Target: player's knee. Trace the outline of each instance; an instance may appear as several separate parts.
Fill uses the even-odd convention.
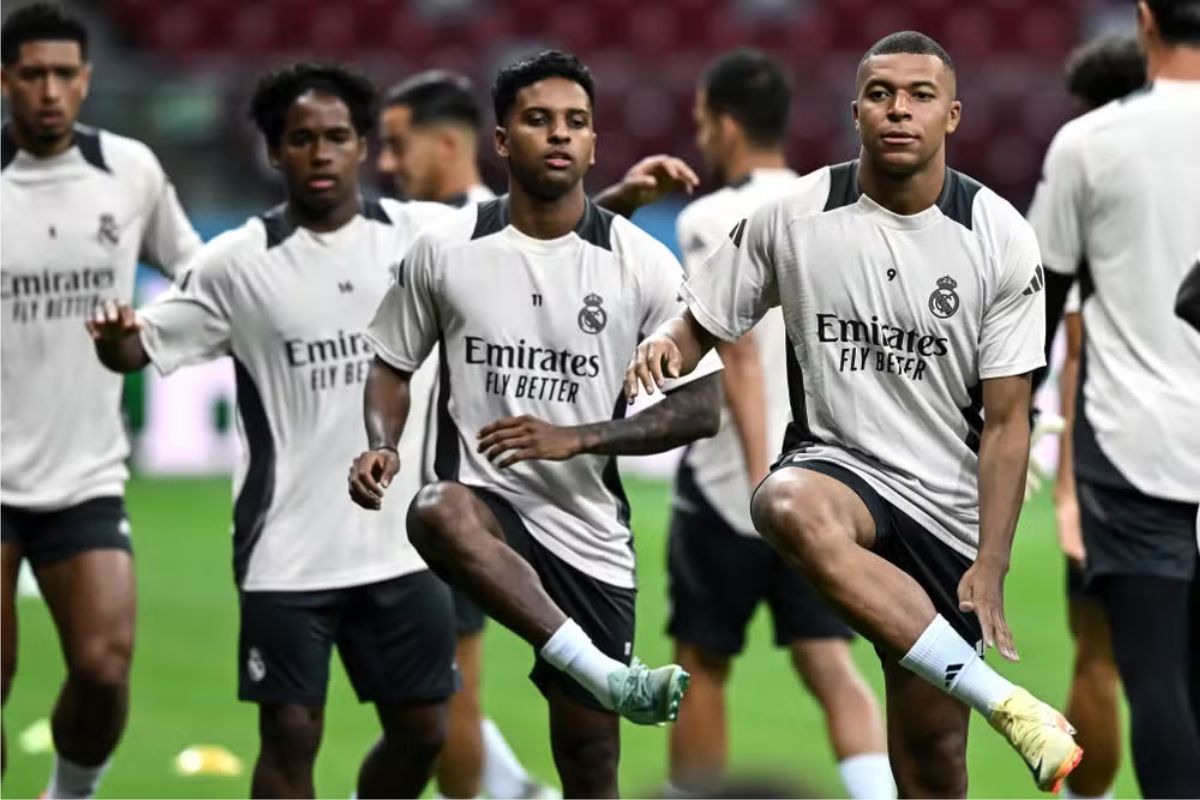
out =
[[[410,508],[407,521],[409,539],[422,555],[439,553],[444,550],[463,514],[464,503],[469,497],[469,491],[462,486],[451,482],[436,482],[425,486],[419,491]]]
[[[915,740],[909,739],[899,751],[893,749],[890,755],[896,780],[902,797],[965,797],[967,789],[966,746],[965,732],[955,730],[928,734]]]
[[[819,562],[822,551],[846,535],[837,525],[835,520],[825,512],[824,505],[809,493],[792,486],[777,484],[760,490],[755,496],[752,507],[752,514],[756,527],[768,541],[788,559],[804,563]]]
[[[322,722],[319,715],[309,708],[297,706],[282,706],[264,711],[260,726],[263,756],[282,768],[311,766],[315,761],[322,735]]]
[[[616,737],[608,735],[588,735],[582,732],[575,735],[560,736],[554,743],[555,759],[564,777],[571,784],[574,793],[583,796],[604,796],[614,783],[619,761],[619,742]]]
[[[133,634],[115,630],[102,635],[90,636],[86,640],[71,647],[67,661],[68,673],[71,678],[90,687],[106,690],[121,690],[127,687],[132,656]]]
[[[444,708],[437,713],[425,713],[413,715],[402,724],[384,732],[385,740],[390,748],[415,763],[430,764],[435,761],[443,749],[447,740],[449,724]]]

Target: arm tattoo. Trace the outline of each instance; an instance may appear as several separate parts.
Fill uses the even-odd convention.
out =
[[[642,455],[662,452],[698,439],[714,435],[719,427],[722,391],[720,374],[711,374],[690,383],[668,394],[658,403],[630,417],[580,426],[579,430],[583,444],[582,452],[606,455]]]

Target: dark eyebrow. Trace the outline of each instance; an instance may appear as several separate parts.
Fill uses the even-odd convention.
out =
[[[542,106],[531,106],[523,109],[521,113],[538,112],[548,114],[554,113],[553,109]],[[590,114],[591,112],[588,108],[574,107],[572,108],[567,108],[564,113],[569,114]]]
[[[895,84],[883,78],[875,77],[867,80],[864,85],[864,90],[878,85],[884,88],[891,89],[895,88]],[[909,83],[904,87],[911,91],[917,88],[922,87],[937,89],[936,81],[924,79],[919,79]]]

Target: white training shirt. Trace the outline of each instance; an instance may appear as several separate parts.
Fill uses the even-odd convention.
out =
[[[715,336],[731,342],[758,323],[770,308],[781,304],[788,336],[788,363],[773,366],[788,373],[793,421],[787,436],[797,461],[818,460],[839,464],[859,475],[886,499],[956,551],[973,558],[978,549],[978,447],[981,430],[982,380],[1024,374],[1042,366],[1045,314],[1037,243],[1028,224],[1010,205],[993,192],[954,170],[947,170],[944,190],[936,205],[909,217],[896,214],[871,201],[858,187],[856,161],[811,172],[784,199],[767,204],[733,229],[730,236],[684,286],[684,296],[696,320]]]
[[[1082,400],[1075,430],[1075,472],[1086,480],[1181,502],[1200,502],[1200,335],[1173,314],[1176,293],[1200,246],[1200,150],[1196,145],[1200,121],[1200,82],[1159,80],[1147,88],[1067,122],[1052,141],[1029,216],[1040,241],[1047,270],[1079,276],[1085,337],[1081,369]]]
[[[0,133],[0,203],[4,211],[0,225],[0,292],[2,299],[2,400],[0,500],[6,505],[42,510],[65,508],[100,496],[123,496],[129,447],[120,410],[123,378],[99,364],[84,324],[102,300],[132,301],[139,258],[171,277],[201,243],[181,207],[173,187],[150,149],[139,141],[77,125],[72,146],[58,155],[41,159],[17,148],[7,124]]]
[[[239,435],[243,443],[243,459],[234,474],[234,568],[239,587],[249,591],[293,591],[327,589],[366,584],[423,569],[425,565],[410,544],[404,528],[408,501],[419,486],[420,425],[413,440],[402,442],[402,473],[419,477],[392,487],[397,499],[379,512],[362,509],[349,500],[346,475],[351,462],[367,445],[362,419],[363,386],[374,356],[365,328],[401,266],[401,258],[418,229],[429,220],[452,212],[440,203],[363,202],[362,213],[335,232],[319,233],[289,224],[281,207],[211,241],[198,255],[181,285],[141,311],[143,347],[164,376],[180,367],[232,354],[236,373]]]
[[[677,221],[677,237],[683,252],[685,271],[690,274],[702,269],[704,261],[720,244],[737,223],[766,202],[777,199],[794,188],[798,175],[790,169],[756,169],[743,179],[690,203],[680,214]],[[750,515],[751,485],[740,437],[727,403],[722,408],[720,429],[714,437],[698,440],[689,446],[683,459],[702,495],[729,526],[743,535],[757,536]],[[772,457],[780,452],[786,428],[791,419],[785,370],[777,368],[786,360],[786,336],[781,309],[771,309],[754,328],[765,383],[767,446]],[[676,495],[675,505],[685,501]]]
[[[530,414],[557,425],[574,425],[616,418],[624,414],[623,373],[639,340],[682,310],[678,293],[682,275],[678,262],[664,246],[626,220],[589,203],[575,231],[554,240],[533,239],[509,224],[506,197],[456,212],[424,229],[407,254],[402,280],[390,290],[368,332],[379,357],[399,370],[413,370],[440,341],[444,369],[440,386],[435,471],[438,478],[491,489],[511,503],[537,541],[568,564],[607,584],[633,587],[634,563],[627,503],[613,456],[583,455],[562,462],[526,461],[500,471],[476,450],[478,430],[503,417]]]

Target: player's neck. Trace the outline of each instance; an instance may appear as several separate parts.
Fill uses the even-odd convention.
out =
[[[339,229],[346,225],[359,213],[361,204],[359,195],[356,190],[347,198],[332,208],[315,212],[306,210],[303,205],[292,200],[288,201],[285,213],[288,220],[295,225],[319,233],[328,233]]]
[[[466,194],[472,189],[482,183],[482,178],[472,156],[470,163],[458,164],[449,167],[439,181],[437,196],[432,199],[438,202],[446,202]]]
[[[907,216],[922,212],[935,204],[944,186],[946,169],[944,153],[934,158],[918,172],[900,175],[884,172],[875,168],[865,152],[860,152],[858,179],[863,192],[872,200],[894,213]]]
[[[586,199],[582,181],[566,194],[554,200],[544,200],[527,193],[514,181],[510,181],[509,192],[509,215],[512,225],[522,233],[537,239],[554,239],[567,235],[577,226],[585,211]]]
[[[1148,76],[1151,81],[1159,79],[1182,81],[1200,81],[1200,47],[1177,46],[1169,47],[1151,48],[1147,54],[1147,68]]]
[[[53,139],[42,139],[27,134],[19,123],[13,120],[9,126],[9,131],[16,146],[37,158],[47,158],[61,154],[70,148],[74,142],[74,129],[72,125],[63,136]]]
[[[727,184],[732,184],[742,180],[758,169],[783,169],[787,167],[785,154],[779,151],[757,150],[743,150],[733,156],[725,166],[724,175]]]

